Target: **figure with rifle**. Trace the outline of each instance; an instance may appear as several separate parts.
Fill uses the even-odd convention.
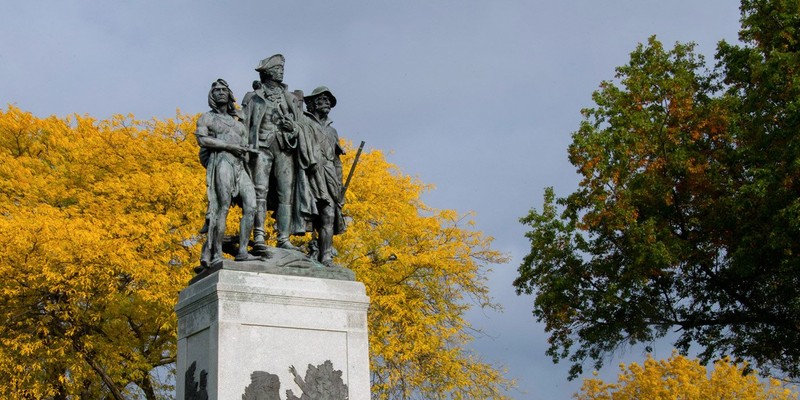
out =
[[[328,117],[332,108],[336,106],[336,99],[331,91],[325,85],[315,88],[312,93],[304,98],[307,110],[304,114],[303,127],[306,136],[304,142],[311,145],[301,147],[314,149],[316,153],[313,157],[316,163],[306,170],[316,212],[313,221],[313,226],[316,236],[311,245],[311,256],[326,266],[333,266],[333,236],[344,232],[346,227],[342,212],[342,208],[344,204],[343,175],[340,156],[345,153],[339,143],[339,138],[336,129],[331,126],[332,122]]]

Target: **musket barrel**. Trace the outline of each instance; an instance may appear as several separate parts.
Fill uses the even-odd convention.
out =
[[[353,162],[350,169],[347,179],[342,191],[341,196],[342,201],[350,183],[363,148],[365,144],[365,141],[361,141]]]

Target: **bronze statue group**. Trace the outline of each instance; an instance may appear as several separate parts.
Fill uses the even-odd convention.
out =
[[[333,266],[333,236],[344,231],[345,225],[342,213],[344,198],[342,166],[339,156],[344,153],[328,115],[337,102],[333,94],[325,85],[318,87],[305,97],[301,91],[289,92],[283,80],[285,58],[277,54],[261,61],[256,68],[260,79],[253,83],[253,90],[243,97],[241,110],[237,110],[233,94],[226,81],[219,79],[212,83],[208,98],[211,110],[201,115],[197,122],[196,136],[200,151],[200,161],[206,169],[208,207],[201,233],[207,233],[207,240],[203,247],[198,273],[221,268],[223,263],[223,246],[228,212],[233,203],[242,207],[242,216],[239,231],[237,261],[263,260],[270,257],[270,249],[266,244],[265,222],[268,210],[272,211],[275,222],[276,246],[283,249],[301,251],[289,241],[290,236],[313,232],[314,237],[309,246],[308,255],[327,267]],[[247,251],[252,232],[252,251]]]

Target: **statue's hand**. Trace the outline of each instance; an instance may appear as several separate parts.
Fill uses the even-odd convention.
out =
[[[247,153],[247,148],[246,148],[242,146],[241,146],[236,145],[232,146],[230,150],[235,156],[240,157],[244,157]]]
[[[281,129],[287,132],[294,133],[295,129],[296,126],[292,120],[285,118],[281,120]]]

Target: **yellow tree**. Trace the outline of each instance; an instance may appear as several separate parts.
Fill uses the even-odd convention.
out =
[[[0,358],[0,397],[9,399],[124,398],[138,395],[152,400],[169,395],[171,387],[160,384],[153,370],[174,363],[176,321],[172,309],[198,261],[198,233],[205,210],[205,174],[197,159],[198,149],[193,134],[195,116],[177,115],[174,121],[136,121],[133,116],[116,116],[104,122],[84,116],[39,118],[11,106],[0,114],[0,277]],[[336,239],[339,264],[351,267],[366,286],[372,301],[369,317],[373,393],[380,399],[441,398],[503,398],[502,391],[512,385],[497,369],[465,350],[471,326],[462,316],[471,305],[492,307],[485,283],[486,266],[505,259],[490,247],[490,239],[475,230],[469,216],[426,207],[418,197],[429,187],[401,173],[376,150],[363,154],[348,195],[345,212],[352,219],[348,232]],[[227,228],[234,234],[239,213],[233,212]],[[354,157],[351,151],[344,159],[346,169]]]
[[[681,355],[675,354],[667,360],[655,360],[649,354],[643,365],[633,363],[627,366],[620,364],[621,371],[617,383],[606,383],[599,379],[585,379],[580,393],[575,396],[578,400],[631,400],[640,399],[663,400],[717,399],[722,400],[789,400],[798,398],[798,393],[789,387],[783,387],[780,381],[772,379],[762,383],[752,374],[746,374],[747,364],[736,365],[727,358],[716,361],[713,369],[710,373],[697,359],[689,359]]]
[[[427,207],[419,197],[429,186],[399,172],[397,168],[388,162],[380,151],[372,151],[361,156],[350,188],[346,194],[345,214],[352,218],[347,232],[336,238],[335,245],[339,252],[336,262],[356,271],[357,279],[365,283],[371,303],[368,319],[370,338],[372,388],[377,399],[495,399],[504,398],[501,392],[512,384],[502,376],[502,372],[465,350],[464,346],[471,340],[470,325],[464,318],[464,312],[472,306],[494,307],[488,294],[484,275],[487,265],[505,261],[505,257],[490,247],[491,239],[476,230],[469,215],[461,215],[451,210],[438,210]],[[353,152],[349,151],[343,161],[346,167],[352,164]]]
[[[39,119],[11,106],[0,114],[0,277],[0,363],[0,397],[14,399],[53,398],[123,398],[135,392],[153,400],[161,389],[152,374],[154,368],[174,362],[176,321],[172,311],[178,292],[190,276],[190,266],[196,262],[197,250],[186,242],[197,230],[197,217],[202,214],[203,191],[194,190],[203,176],[196,166],[196,148],[190,135],[192,118],[179,116],[178,122],[143,122],[119,115],[105,122],[79,116]]]

